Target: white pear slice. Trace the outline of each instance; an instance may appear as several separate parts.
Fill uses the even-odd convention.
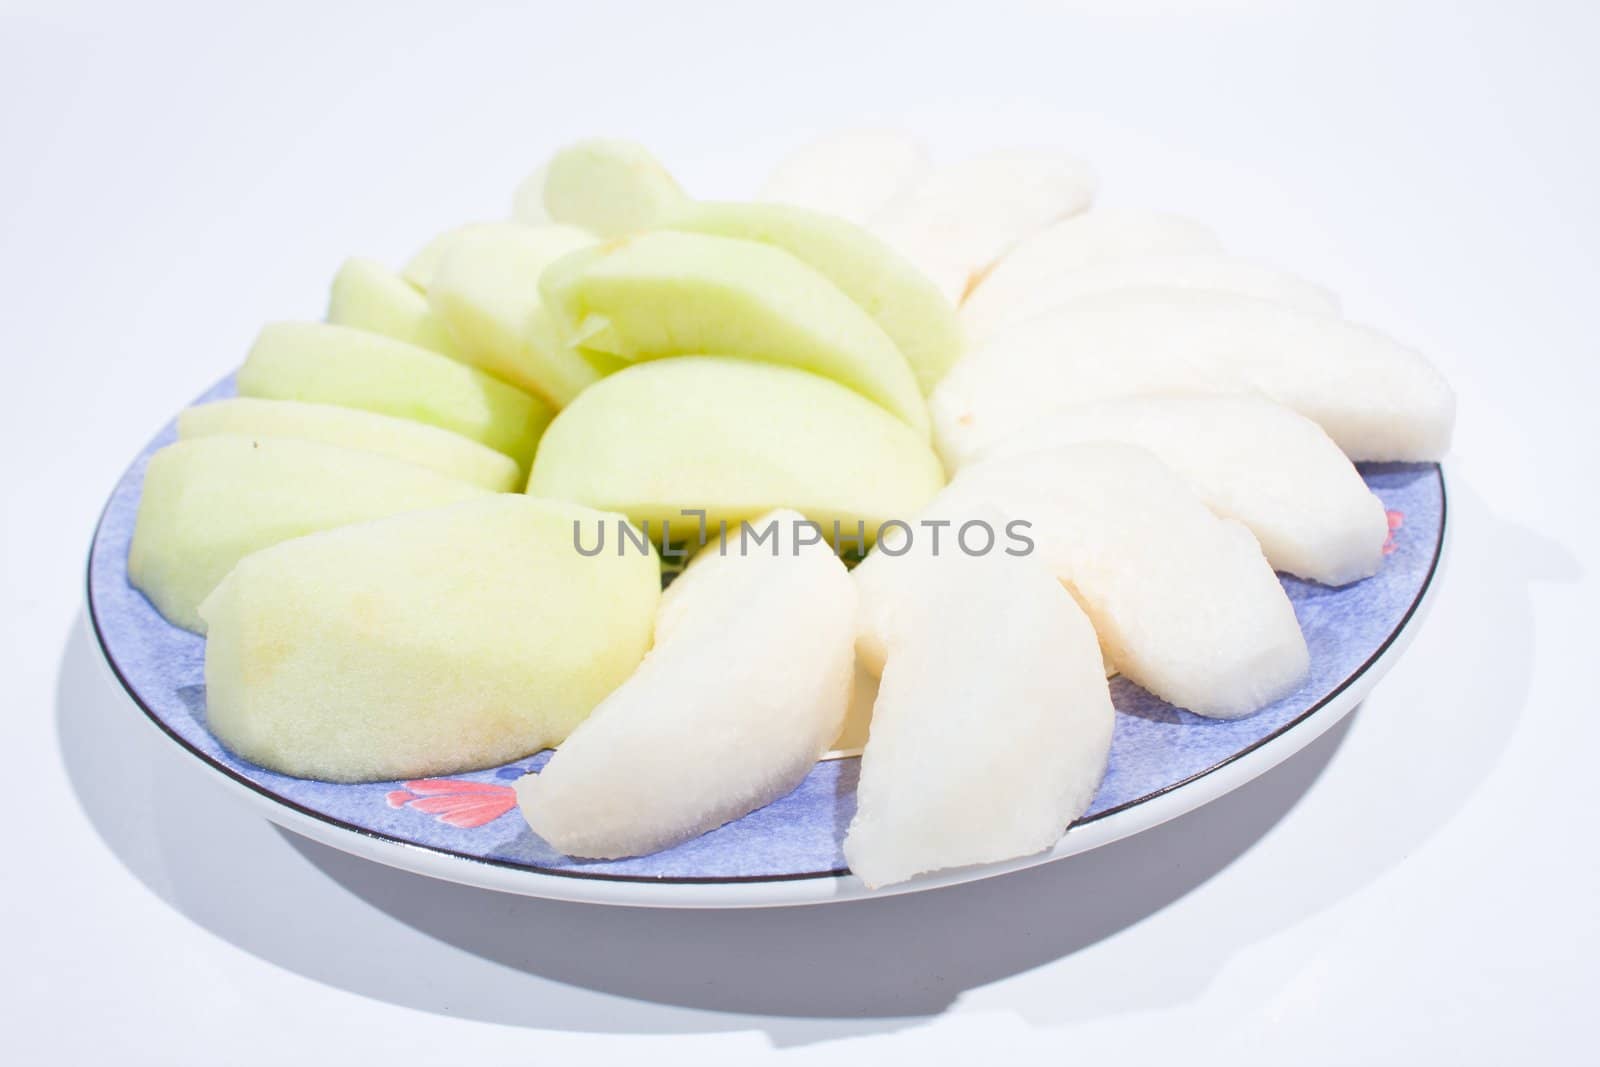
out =
[[[205,632],[198,605],[242,559],[268,546],[310,533],[407,511],[453,503],[486,493],[484,489],[408,462],[352,449],[296,439],[222,434],[181,441],[157,451],[147,466],[128,563],[129,578],[169,621],[188,630]]]
[[[433,313],[423,295],[399,275],[377,261],[357,257],[345,260],[332,283],[326,319],[329,323],[371,331],[456,358],[458,354],[457,344],[448,327]]]
[[[993,553],[970,557],[960,553],[930,561],[925,583],[908,591],[888,652],[861,766],[856,811],[843,846],[851,870],[873,889],[925,872],[1028,855],[1055,845],[1069,824],[1087,809],[1105,772],[1115,717],[1095,633],[1072,596],[1033,560]]]
[[[869,668],[883,663],[904,597],[945,561],[961,525],[997,511],[1011,521],[1026,522],[1039,559],[1075,595],[1094,625],[1108,659],[1130,679],[1170,703],[1209,717],[1230,718],[1249,714],[1293,690],[1308,669],[1308,652],[1289,601],[1253,537],[1241,524],[1214,516],[1175,473],[1144,449],[1118,444],[1081,444],[978,464],[960,473],[910,529],[910,548],[929,536],[926,522],[945,520],[944,555],[905,552],[905,531],[890,528],[854,573],[861,602],[858,653]]]
[[[205,667],[208,725],[235,753],[282,773],[339,781],[405,779],[455,773],[518,759],[562,740],[599,702],[634,671],[648,647],[659,590],[658,559],[650,551],[585,558],[572,549],[573,524],[622,521],[571,504],[496,493],[466,503],[403,515],[284,542],[244,559],[200,608],[209,625]]]
[[[543,205],[551,220],[582,228],[605,238],[647,230],[680,209],[688,198],[673,177],[648,149],[634,142],[608,139],[589,139],[566,147],[553,157],[544,171]]]
[[[1086,210],[1094,195],[1095,179],[1087,164],[1075,158],[1038,152],[1004,151],[973,158],[936,170],[888,205],[872,220],[872,229],[930,276],[952,303],[958,303],[992,265],[1025,238],[1055,220]]]
[[[1122,289],[1156,287],[1218,291],[1265,299],[1311,313],[1338,316],[1341,310],[1339,298],[1328,288],[1261,262],[1215,253],[1188,253],[1126,259],[1062,276],[1059,291],[1064,301]]]
[[[882,241],[860,227],[830,215],[782,204],[697,202],[664,224],[668,229],[755,241],[786,251],[830,280],[860,308],[868,313],[895,344],[910,365],[924,393],[929,391],[963,352],[962,328],[955,309],[923,274]]]
[[[697,552],[681,576],[663,591],[656,618],[655,643],[658,648],[675,640],[677,636],[711,620],[731,618],[725,612],[727,598],[740,587],[734,579],[717,574],[722,570],[749,571],[748,557],[757,556],[779,559],[832,554],[825,543],[818,543],[823,528],[796,509],[777,508],[744,520],[743,529],[732,527],[720,539],[713,530],[706,545]],[[684,579],[691,573],[695,575],[692,581]]]
[[[863,225],[896,196],[924,177],[933,168],[927,150],[920,140],[906,133],[877,130],[847,130],[813,141],[790,154],[775,169],[761,189],[758,198],[824,212]]]
[[[1238,520],[1250,529],[1275,569],[1330,585],[1340,585],[1373,575],[1379,568],[1388,527],[1384,508],[1345,456],[1316,423],[1270,400],[1247,394],[1164,394],[1105,401],[1053,415],[995,443],[980,454],[979,461],[1098,441],[1117,442],[1144,447],[1179,474],[1217,515]]]
[[[1190,253],[1149,256],[1118,260],[1056,276],[1033,289],[1010,306],[1003,327],[1024,322],[1073,301],[1129,289],[1167,288],[1217,291],[1264,299],[1312,314],[1336,317],[1340,311],[1339,299],[1326,288],[1258,262],[1214,253]],[[972,317],[963,309],[963,323],[970,323]],[[986,339],[997,335],[994,330],[982,334]]]
[[[1449,385],[1424,357],[1377,332],[1346,321],[1303,312],[1269,301],[1229,293],[1154,288],[1134,289],[1087,297],[1009,330],[970,352],[945,378],[930,397],[937,444],[952,470],[992,443],[1052,413],[1098,400],[1156,392],[1259,392],[1316,421],[1353,461],[1435,461],[1449,448],[1455,401]]]
[[[873,706],[878,692],[879,677],[857,663],[853,672],[853,686],[848,708],[841,729],[832,742],[825,758],[859,756],[862,752],[869,733]]]
[[[830,744],[824,758],[859,756],[866,741],[879,680],[876,673],[868,670],[858,663],[853,672],[853,683],[848,708],[841,728]],[[682,591],[680,584],[675,582],[665,590],[656,623],[656,644],[666,643],[680,616],[674,596],[674,590]],[[736,533],[730,529],[729,537],[733,550],[737,550]],[[714,553],[720,550],[714,541],[709,550]],[[768,543],[764,541],[760,550],[770,552]],[[687,614],[691,619],[698,613],[691,611]]]
[[[195,406],[181,412],[176,420],[180,440],[225,434],[293,438],[374,453],[409,462],[496,492],[517,492],[524,480],[515,460],[467,437],[416,421],[338,405],[236,397]]]
[[[475,229],[458,235],[445,249],[434,268],[426,298],[439,320],[446,323],[458,342],[457,357],[559,408],[603,375],[600,367],[562,342],[539,296],[538,280],[547,266],[568,253],[596,242],[591,235],[566,225],[518,226]]]
[[[840,730],[852,691],[855,595],[846,570],[825,545],[811,544],[794,553],[792,542],[783,552],[699,556],[673,585],[681,614],[635,672],[574,731],[541,772],[516,784],[522,811],[533,831],[567,855],[614,859],[657,851],[697,836],[774,801],[797,786]],[[787,527],[802,519],[794,512],[778,512],[765,518]]]
[[[1188,218],[1147,210],[1099,208],[1055,222],[1017,245],[986,274],[962,304],[961,316],[972,344],[1054,305],[1052,289],[1059,278],[1098,266],[1151,256],[1221,252],[1221,242],[1210,228]]]

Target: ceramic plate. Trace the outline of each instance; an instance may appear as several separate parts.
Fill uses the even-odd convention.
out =
[[[204,639],[168,624],[127,580],[127,554],[148,456],[176,436],[170,423],[128,468],[106,505],[91,548],[87,593],[93,627],[109,666],[132,699],[169,737],[276,823],[331,846],[389,865],[462,883],[547,898],[647,906],[729,907],[813,903],[873,895],[845,870],[840,842],[853,812],[858,759],[821,761],[794,793],[755,813],[664,853],[620,861],[584,861],[559,854],[531,833],[515,807],[512,782],[544,764],[546,752],[507,765],[444,778],[367,784],[331,784],[285,777],[232,756],[205,730]],[[1388,510],[1391,533],[1383,568],[1375,577],[1338,590],[1283,578],[1311,652],[1311,673],[1298,691],[1244,720],[1214,722],[1174,709],[1118,677],[1111,685],[1118,716],[1107,774],[1090,809],[1051,851],[1024,859],[930,876],[878,893],[912,891],[984,877],[1068,856],[1156,825],[1237,787],[1302,748],[1353,708],[1401,652],[1435,582],[1444,540],[1446,499],[1441,469],[1429,465],[1363,465],[1362,474]],[[212,389],[203,400],[232,395],[231,379]]]

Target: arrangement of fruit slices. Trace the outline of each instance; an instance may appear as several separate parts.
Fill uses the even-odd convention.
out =
[[[282,773],[334,782],[423,778],[491,766],[559,745],[546,767],[517,785],[528,826],[566,855],[610,859],[664,850],[784,797],[838,737],[864,677],[878,681],[845,857],[869,886],[1047,849],[1088,806],[1105,769],[1113,716],[1106,678],[1116,672],[1176,706],[1216,719],[1247,715],[1292,690],[1306,673],[1309,653],[1274,569],[1334,586],[1366,578],[1381,566],[1389,522],[1351,460],[1438,460],[1449,444],[1454,398],[1422,357],[1339,316],[1337,300],[1319,286],[1223,253],[1209,229],[1172,215],[1094,208],[1088,167],[1065,156],[1008,152],[934,168],[914,139],[853,133],[814,144],[785,162],[756,203],[694,202],[640,145],[594,140],[567,148],[518,188],[511,221],[469,224],[432,240],[401,271],[353,258],[335,275],[326,322],[267,325],[237,375],[239,397],[191,408],[148,468],[128,561],[129,578],[171,623],[204,634],[207,726],[236,755]],[[930,765],[960,758],[971,774],[931,776]],[[670,559],[693,552],[688,567],[662,591]]]

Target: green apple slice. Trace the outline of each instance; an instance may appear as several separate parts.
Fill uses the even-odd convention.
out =
[[[538,168],[526,176],[517,186],[513,193],[511,216],[512,220],[529,225],[545,225],[552,221],[544,204],[544,192],[548,169],[548,164]]]
[[[873,889],[941,868],[1012,859],[1049,849],[1091,803],[1106,768],[1115,716],[1093,627],[1067,591],[1033,560],[994,553],[969,557],[958,551],[938,560],[925,583],[911,591],[890,646],[862,759],[856,811],[843,845],[852,872]]]
[[[539,438],[554,412],[546,403],[476,369],[427,350],[375,334],[334,325],[311,323],[274,323],[263,328],[236,380],[240,396],[341,405],[414,420],[457,433],[512,457],[525,470],[530,463]]]
[[[696,202],[664,224],[668,229],[755,241],[782,249],[825,276],[878,323],[909,363],[924,393],[929,392],[962,352],[962,328],[953,306],[926,276],[882,241],[853,223],[822,213],[781,204]]]
[[[402,278],[424,294],[430,289],[437,267],[448,252],[460,242],[480,235],[508,231],[514,232],[526,228],[520,221],[489,221],[468,223],[444,232],[433,238],[409,260],[402,270]],[[583,234],[570,227],[562,227],[572,231],[575,238]]]
[[[926,403],[908,362],[881,327],[825,276],[784,250],[752,241],[693,233],[657,232],[581,250],[553,263],[540,282],[545,302],[570,344],[634,361],[708,353],[794,366],[837,381],[893,413],[920,434],[928,429]]]
[[[171,623],[203,633],[198,605],[242,558],[269,545],[308,533],[391,514],[455,502],[485,493],[481,488],[402,460],[310,441],[260,436],[216,435],[181,441],[156,452],[147,468],[128,564],[129,578]]]
[[[928,445],[914,432],[877,406],[831,381],[791,368],[720,357],[687,357],[633,366],[599,381],[559,414],[544,437],[528,485],[529,494],[573,500],[649,523],[651,535],[659,539],[664,521],[669,521],[674,542],[696,534],[695,519],[684,516],[685,509],[704,509],[711,538],[724,520],[736,534],[739,523],[781,507],[793,508],[820,525],[831,541],[836,520],[843,538],[853,538],[863,523],[869,541],[884,520],[915,515],[943,485],[943,471]]]
[[[518,801],[531,829],[567,855],[606,858],[640,855],[671,847],[773,802],[798,786],[841,728],[852,691],[855,594],[843,564],[820,542],[802,546],[793,536],[800,514],[783,511],[756,519],[785,541],[778,553],[702,553],[670,587],[683,609],[671,634],[661,634],[637,672],[612,693],[570,736],[541,771],[517,782]]]
[[[663,165],[644,146],[625,140],[591,139],[575,143],[558,152],[546,166],[543,181],[543,205],[551,220],[584,229],[604,237],[613,237],[649,229],[681,208],[688,198]]]
[[[573,250],[595,243],[591,236],[567,226],[509,226],[462,233],[446,250],[435,267],[426,298],[438,317],[447,324],[459,343],[459,358],[525,391],[540,396],[554,406],[562,406],[601,376],[601,370],[580,352],[562,343],[542,304],[537,283],[546,266]]]
[[[361,258],[352,258],[345,261],[334,278],[326,318],[329,323],[370,331],[453,357],[458,355],[456,342],[447,326],[429,307],[425,298],[401,277],[377,261]]]
[[[620,520],[567,504],[506,494],[375,521],[284,542],[245,558],[201,607],[209,628],[205,666],[208,726],[234,753],[282,773],[335,781],[412,779],[496,765],[557,744],[636,668],[649,645],[659,590],[658,560],[649,552],[585,558],[573,549],[573,524]]]
[[[192,407],[178,414],[177,427],[180,440],[227,434],[260,437],[285,437],[328,444],[386,456],[423,466],[445,475],[501,493],[520,489],[521,473],[516,461],[475,441],[431,425],[347,407],[293,401],[235,397]]]

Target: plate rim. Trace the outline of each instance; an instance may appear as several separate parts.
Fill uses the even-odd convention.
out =
[[[95,606],[92,560],[114,494],[109,494],[94,527],[85,568],[84,589],[89,626],[104,665],[121,690],[151,724],[274,824],[330,847],[389,866],[449,882],[520,895],[580,903],[677,908],[732,908],[785,906],[891,896],[983,879],[1065,858],[1161,825],[1229,792],[1296,754],[1352,711],[1407,648],[1433,599],[1451,538],[1448,493],[1442,462],[1431,465],[1440,498],[1439,531],[1423,581],[1400,620],[1367,659],[1318,701],[1265,736],[1185,778],[1072,823],[1054,847],[1030,856],[938,872],[872,891],[846,868],[780,875],[654,876],[542,868],[421,844],[344,821],[268,790],[197,748],[163,722],[128,682],[107,643]]]

